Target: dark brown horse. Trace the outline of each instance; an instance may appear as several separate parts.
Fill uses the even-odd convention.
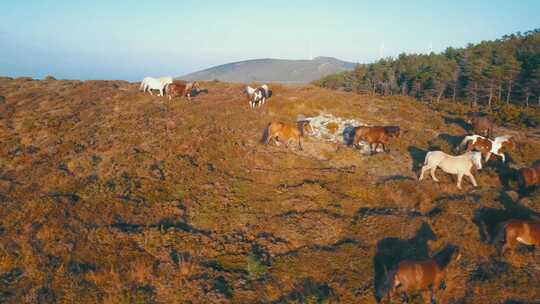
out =
[[[513,251],[519,243],[527,245],[532,245],[536,247],[540,246],[540,221],[536,220],[528,220],[512,219],[502,223],[494,240],[495,245],[499,246],[501,242],[504,243],[500,252],[503,255],[509,249]]]
[[[491,118],[487,116],[483,116],[476,114],[468,114],[469,118],[468,123],[472,125],[473,133],[475,134],[479,134],[487,137],[492,138],[493,134],[494,123],[492,119]]]
[[[530,167],[525,167],[520,169],[519,172],[519,176],[520,186],[525,190],[532,188],[536,186],[540,186],[540,160],[538,160]]]
[[[301,137],[305,136],[313,132],[312,127],[307,119],[302,121],[298,121],[296,125],[292,124],[285,123],[279,122],[272,122],[265,128],[261,142],[267,144],[272,140],[277,145],[284,144],[287,148],[292,140],[293,141],[297,142],[299,150],[303,150],[301,139]]]
[[[384,299],[384,293],[391,302],[391,297],[399,291],[409,294],[415,292],[429,290],[431,294],[430,299],[432,302],[435,298],[434,292],[441,288],[441,284],[445,278],[446,274],[446,269],[449,263],[444,268],[433,258],[418,261],[412,260],[405,260],[400,262],[395,270],[386,273],[386,281],[378,292],[381,296],[381,300]],[[452,260],[456,261],[460,259],[461,255],[458,253],[453,255]]]
[[[387,147],[386,147],[388,143],[392,137],[398,137],[400,133],[399,127],[393,126],[389,127],[375,126],[371,127],[365,126],[360,126],[355,128],[355,136],[353,142],[354,145],[358,145],[360,141],[365,141],[369,143],[372,151],[376,151],[379,146],[382,145],[384,151],[388,152]]]

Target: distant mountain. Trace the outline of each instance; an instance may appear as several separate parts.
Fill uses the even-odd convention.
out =
[[[198,80],[203,81],[217,80],[229,82],[239,82],[243,83],[256,82],[304,83],[320,79],[325,76],[353,69],[356,65],[356,63],[342,61],[331,57],[317,57],[312,60],[294,60],[272,59],[264,59],[248,60],[221,65],[179,77],[178,79],[190,81]]]

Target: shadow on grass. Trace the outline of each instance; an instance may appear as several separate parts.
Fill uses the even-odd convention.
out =
[[[462,128],[465,132],[470,133],[472,130],[472,126],[466,122],[463,118],[443,116],[444,122],[447,124],[454,124]]]
[[[423,149],[418,148],[413,146],[408,146],[408,151],[413,161],[412,167],[411,169],[417,174],[423,163],[426,155],[428,151]]]
[[[407,259],[420,260],[429,258],[429,250],[428,241],[433,241],[437,239],[437,237],[431,228],[427,223],[423,223],[416,233],[414,237],[410,239],[402,239],[393,237],[381,239],[377,244],[374,260],[374,271],[375,275],[374,280],[374,292],[376,301],[380,302],[382,295],[377,291],[381,290],[386,278],[386,271],[395,269],[400,262]]]

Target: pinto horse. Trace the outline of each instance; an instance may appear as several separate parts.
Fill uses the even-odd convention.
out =
[[[393,126],[389,127],[375,126],[370,127],[366,126],[360,126],[354,128],[354,136],[353,143],[356,147],[360,141],[364,141],[368,142],[372,151],[377,151],[377,149],[381,144],[384,151],[388,152],[387,148],[386,146],[392,137],[399,137],[400,131],[399,127]]]
[[[494,123],[492,119],[490,117],[486,116],[482,116],[476,113],[472,114],[468,114],[469,118],[468,123],[472,125],[473,132],[477,134],[482,134],[487,137],[492,137],[493,133]]]
[[[292,140],[293,141],[297,142],[299,150],[303,150],[301,138],[313,132],[312,127],[307,119],[302,121],[298,121],[296,125],[279,122],[272,122],[265,128],[261,142],[265,144],[269,144],[270,140],[274,141],[278,147],[282,142],[287,148]]]
[[[265,84],[260,87],[256,88],[253,88],[247,85],[243,92],[247,95],[249,99],[250,105],[253,108],[260,106],[262,106],[266,101],[266,99],[270,98],[272,94],[272,91],[267,88],[269,87]]]
[[[540,221],[536,220],[527,220],[513,219],[503,222],[500,226],[497,234],[494,240],[495,245],[499,246],[502,241],[504,244],[501,249],[500,253],[503,255],[509,249],[513,251],[519,243],[531,246],[540,246]]]
[[[464,175],[468,176],[474,187],[478,186],[476,181],[470,170],[474,165],[478,170],[482,169],[481,156],[481,152],[467,152],[459,156],[455,156],[449,155],[441,151],[431,151],[427,153],[424,164],[422,168],[420,178],[419,176],[419,181],[423,180],[425,172],[429,170],[432,178],[435,182],[439,181],[435,175],[436,168],[440,168],[447,173],[458,175],[457,186],[461,191],[461,182]]]
[[[407,294],[415,292],[429,289],[431,294],[430,301],[435,300],[434,291],[440,289],[441,285],[445,278],[448,265],[446,267],[442,267],[433,257],[428,259],[419,261],[409,260],[405,260],[400,262],[395,270],[390,271],[386,271],[386,279],[384,283],[377,292],[382,300],[386,295],[390,301],[392,296],[397,293],[399,289]],[[453,255],[452,260],[458,261],[462,256],[459,253]]]
[[[504,164],[505,160],[505,156],[503,150],[504,148],[511,150],[515,148],[515,144],[509,135],[501,136],[497,137],[493,140],[484,137],[479,135],[472,135],[465,137],[459,146],[461,148],[467,144],[467,151],[471,151],[475,149],[479,151],[485,155],[485,161],[487,162],[490,158],[492,154],[497,155],[501,157]]]
[[[535,186],[540,186],[540,160],[534,163],[531,167],[525,167],[520,169],[519,172],[519,178],[521,187],[526,190]]]

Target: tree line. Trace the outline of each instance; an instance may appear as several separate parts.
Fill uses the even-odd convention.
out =
[[[483,41],[477,44],[470,44],[463,48],[448,47],[443,53],[417,54],[401,54],[396,58],[386,58],[370,64],[359,64],[354,70],[328,76],[315,82],[318,86],[366,94],[395,95],[409,96],[425,101],[436,102],[442,99],[467,100],[472,106],[484,106],[491,108],[496,104],[517,104],[526,106],[535,105],[540,106],[540,28],[527,32],[508,35],[493,41]]]

